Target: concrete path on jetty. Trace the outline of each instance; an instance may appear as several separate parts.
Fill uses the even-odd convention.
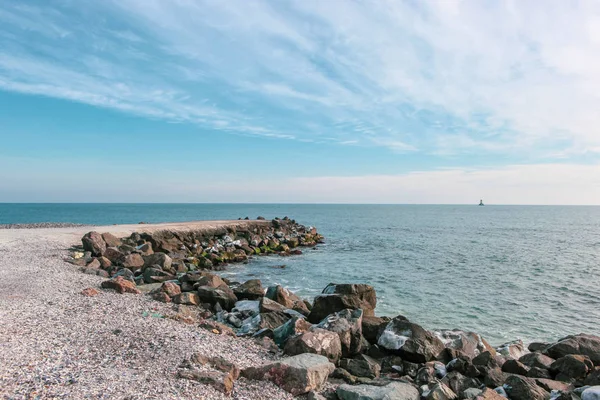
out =
[[[63,261],[69,247],[80,242],[82,235],[91,230],[125,236],[135,231],[178,230],[208,230],[225,227],[247,227],[253,224],[268,224],[270,221],[236,220],[232,221],[205,221],[157,224],[145,224],[58,228],[24,229],[0,229],[0,398],[25,399],[62,397],[71,399],[88,398],[166,399],[290,399],[290,395],[272,384],[241,379],[236,381],[233,397],[227,397],[209,386],[176,377],[177,366],[195,352],[222,356],[242,368],[263,363],[274,356],[251,340],[217,335],[193,325],[167,318],[156,318],[151,315],[174,315],[173,306],[154,301],[148,296],[101,291],[97,297],[85,297],[79,293],[86,287],[99,288],[103,278],[81,273],[77,267]]]

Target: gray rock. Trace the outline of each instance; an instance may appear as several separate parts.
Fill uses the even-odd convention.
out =
[[[437,359],[445,348],[443,342],[432,333],[424,329],[419,325],[410,322],[403,317],[399,316],[391,320],[378,338],[378,345],[388,350],[395,351],[404,359],[416,363],[424,363],[428,361]]]
[[[320,390],[326,382],[329,375],[336,367],[325,357],[315,354],[303,354],[282,359],[275,362],[256,367],[250,367],[243,370],[241,375],[248,379],[259,380],[268,380],[295,396],[309,392],[313,390]]]
[[[379,377],[381,371],[381,367],[379,363],[374,359],[366,355],[362,354],[353,359],[342,359],[339,364],[340,367],[346,370],[355,376],[359,377],[363,377],[371,379],[374,379]]]
[[[592,335],[582,334],[565,337],[558,342],[552,345],[543,351],[544,354],[556,359],[563,357],[570,354],[578,354],[588,356],[596,366],[600,366],[600,337]]]
[[[372,286],[364,284],[335,284],[331,283],[324,288],[321,295],[317,296],[314,300],[313,307],[308,318],[312,323],[317,323],[329,315],[344,309],[362,309],[365,316],[374,316],[374,310],[377,302],[375,290]]]
[[[321,329],[314,329],[312,330],[290,338],[285,345],[284,352],[289,355],[296,355],[306,353],[318,354],[327,357],[332,363],[337,363],[341,357],[342,351],[341,343],[339,337],[336,333]]]
[[[581,400],[600,400],[600,386],[593,386],[584,390],[581,395]]]
[[[356,386],[345,384],[339,386],[336,393],[340,400],[419,400],[420,396],[419,391],[411,384],[403,382],[391,382],[386,385],[380,386],[362,384],[364,385],[356,385]]]
[[[144,266],[146,267],[154,265],[158,265],[163,269],[170,269],[172,264],[172,260],[169,256],[164,253],[158,252],[150,255],[143,256],[144,262]]]
[[[506,384],[505,389],[511,400],[547,400],[549,397],[549,392],[536,385],[535,380],[517,375],[510,375],[506,380]]]
[[[342,347],[342,357],[351,357],[362,352],[362,318],[363,312],[359,309],[354,310],[346,309],[334,313],[328,316],[319,323],[316,327],[334,332],[339,335]]]

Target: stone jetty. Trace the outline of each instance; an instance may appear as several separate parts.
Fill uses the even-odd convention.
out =
[[[288,218],[268,220],[261,219],[199,230],[161,230],[153,232],[135,232],[126,237],[116,237],[108,233],[90,232],[83,237],[81,251],[75,251],[68,261],[79,266],[84,273],[99,275],[108,278],[100,287],[120,293],[140,295],[144,293],[161,302],[174,304],[182,321],[207,329],[217,335],[233,335],[256,341],[279,355],[274,361],[241,369],[218,355],[190,354],[177,369],[179,378],[210,385],[225,394],[231,394],[238,379],[269,381],[293,395],[310,399],[371,400],[383,399],[430,400],[468,399],[559,400],[600,400],[600,337],[583,334],[567,336],[550,343],[531,343],[526,346],[520,340],[493,346],[477,333],[458,330],[430,331],[400,315],[393,318],[375,316],[377,299],[375,287],[363,283],[330,283],[311,302],[280,286],[264,287],[259,278],[237,283],[221,277],[217,273],[231,263],[247,262],[250,258],[271,254],[282,256],[301,255],[303,248],[319,245],[324,239],[315,228],[302,225]],[[92,287],[82,294],[94,295]]]

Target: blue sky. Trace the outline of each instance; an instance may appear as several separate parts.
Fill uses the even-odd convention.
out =
[[[0,1],[0,201],[301,202],[472,203],[482,197],[491,203],[542,204],[600,204],[600,22],[600,4],[590,1],[565,2],[477,1],[214,1],[107,0],[103,1]]]

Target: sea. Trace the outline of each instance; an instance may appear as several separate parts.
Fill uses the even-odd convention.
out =
[[[304,251],[303,255],[283,258],[278,256],[258,257],[247,264],[231,266],[222,274],[239,281],[260,277],[264,285],[280,284],[308,298],[318,295],[328,283],[368,283],[375,287],[378,300],[376,314],[391,316],[402,315],[429,329],[459,329],[478,332],[494,344],[521,338],[524,342],[556,340],[568,334],[585,333],[600,334],[600,206],[582,206],[414,205],[211,204],[0,204],[0,224],[18,223],[63,222],[100,225],[146,222],[151,223],[196,220],[223,220],[262,216],[269,218],[288,216],[305,225],[316,226],[326,239],[325,243]]]

